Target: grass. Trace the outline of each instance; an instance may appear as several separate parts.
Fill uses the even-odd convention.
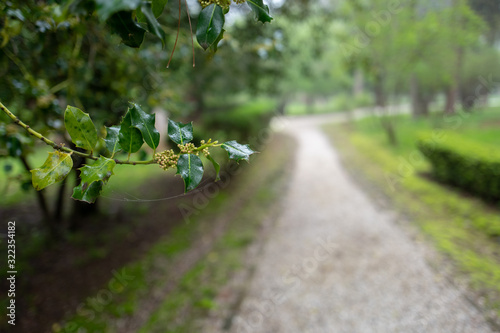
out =
[[[56,323],[53,327],[53,332],[75,332],[79,329],[88,332],[120,332],[114,325],[117,319],[132,316],[151,297],[149,293],[156,287],[161,287],[174,282],[176,260],[199,243],[204,235],[209,235],[218,218],[230,218],[226,228],[220,237],[216,239],[209,251],[180,277],[168,294],[152,312],[139,332],[198,332],[199,320],[207,315],[208,311],[219,308],[217,297],[221,289],[238,269],[243,268],[246,250],[258,234],[263,220],[271,214],[286,182],[286,166],[290,161],[293,142],[287,138],[276,137],[270,141],[269,147],[256,157],[250,165],[245,165],[241,176],[235,180],[236,184],[229,193],[223,191],[213,198],[204,210],[190,221],[175,228],[172,234],[162,239],[141,259],[122,268],[133,278],[121,289],[109,297],[109,301],[97,308],[94,304],[99,297],[99,293],[88,298],[72,317],[67,319],[65,324]],[[108,288],[103,286],[103,294]]]
[[[499,140],[497,127],[500,126],[500,110],[496,108],[465,115],[457,115],[450,118],[436,115],[429,119],[414,120],[408,116],[397,116],[391,119],[396,125],[399,143],[397,147],[390,147],[380,125],[380,119],[370,118],[348,125],[329,125],[324,128],[341,152],[344,162],[356,176],[366,180],[375,186],[378,192],[382,191],[399,209],[409,215],[420,229],[455,265],[459,276],[467,281],[476,293],[485,297],[490,308],[500,315],[500,247],[498,238],[488,236],[492,228],[500,228],[500,215],[498,209],[456,189],[439,184],[421,173],[429,171],[429,165],[420,157],[414,145],[419,132],[440,128],[456,132],[474,141],[490,145],[496,144]]]

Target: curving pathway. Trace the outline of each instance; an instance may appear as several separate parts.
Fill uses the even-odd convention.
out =
[[[286,130],[298,139],[298,148],[295,169],[285,201],[284,210],[268,238],[245,297],[232,321],[230,332],[287,333],[427,332],[469,332],[473,333],[492,332],[479,311],[467,301],[461,292],[451,285],[427,264],[423,248],[395,223],[394,214],[381,211],[350,178],[341,165],[335,150],[317,126],[318,121],[298,122],[288,119]]]

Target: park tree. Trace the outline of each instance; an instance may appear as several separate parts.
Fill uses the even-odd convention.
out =
[[[176,150],[157,151],[160,138],[155,126],[155,118],[144,105],[152,101],[160,103],[173,94],[177,86],[174,82],[165,89],[150,89],[163,80],[168,80],[168,75],[156,75],[160,67],[151,64],[158,63],[165,72],[168,59],[174,52],[180,31],[181,13],[181,1],[178,6],[179,16],[161,15],[173,9],[163,0],[142,1],[135,0],[104,1],[100,0],[43,1],[28,0],[0,3],[0,64],[4,79],[0,84],[0,151],[3,157],[18,158],[27,170],[31,171],[30,180],[23,176],[19,178],[24,187],[34,186],[48,231],[54,236],[61,232],[62,205],[66,186],[61,185],[53,208],[49,203],[44,188],[58,182],[65,184],[70,173],[77,174],[72,197],[77,200],[93,204],[110,177],[116,164],[157,164],[163,169],[175,168],[184,180],[186,191],[194,189],[200,182],[204,170],[199,157],[204,156],[219,170],[219,164],[210,156],[209,149],[220,147],[228,152],[229,159],[246,160],[253,152],[248,146],[232,141],[222,143],[206,140],[194,145],[192,123],[185,124],[169,120],[168,135]],[[202,49],[214,52],[223,37],[225,17],[231,5],[231,1],[201,1],[196,19],[188,18],[188,25],[193,24],[195,38]],[[36,144],[42,142],[53,148],[44,164],[39,167],[30,165],[28,157]],[[246,2],[255,18],[264,23],[272,20],[267,6],[260,0]],[[142,148],[149,156],[133,157]],[[171,52],[162,51],[162,46],[171,48]]]

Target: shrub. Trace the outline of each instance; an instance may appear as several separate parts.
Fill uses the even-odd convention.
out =
[[[496,201],[500,200],[500,150],[495,147],[471,141],[456,134],[447,133],[438,140],[430,140],[428,135],[420,139],[417,144],[419,149],[429,161],[433,168],[433,172],[436,178],[441,181],[461,188],[469,192],[491,201]]]

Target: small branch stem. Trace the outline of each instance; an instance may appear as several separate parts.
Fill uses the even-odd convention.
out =
[[[6,114],[18,125],[22,127],[27,130],[29,134],[39,139],[48,145],[52,146],[55,149],[63,151],[70,153],[73,153],[82,157],[91,158],[89,159],[97,160],[97,157],[91,155],[91,154],[79,152],[74,150],[55,143],[34,130],[28,125],[23,122],[15,115],[11,111],[6,108],[4,104],[0,102],[0,109]]]
[[[40,140],[46,144],[53,147],[54,149],[77,155],[86,158],[96,160],[99,158],[90,153],[85,153],[57,144],[31,128],[31,127],[23,122],[15,115],[9,110],[5,106],[1,101],[0,103],[0,109],[13,120],[14,123],[23,128],[31,135]],[[127,164],[132,165],[143,164],[141,165],[150,164],[156,164],[155,160],[139,161],[123,161],[115,159],[116,164]]]

